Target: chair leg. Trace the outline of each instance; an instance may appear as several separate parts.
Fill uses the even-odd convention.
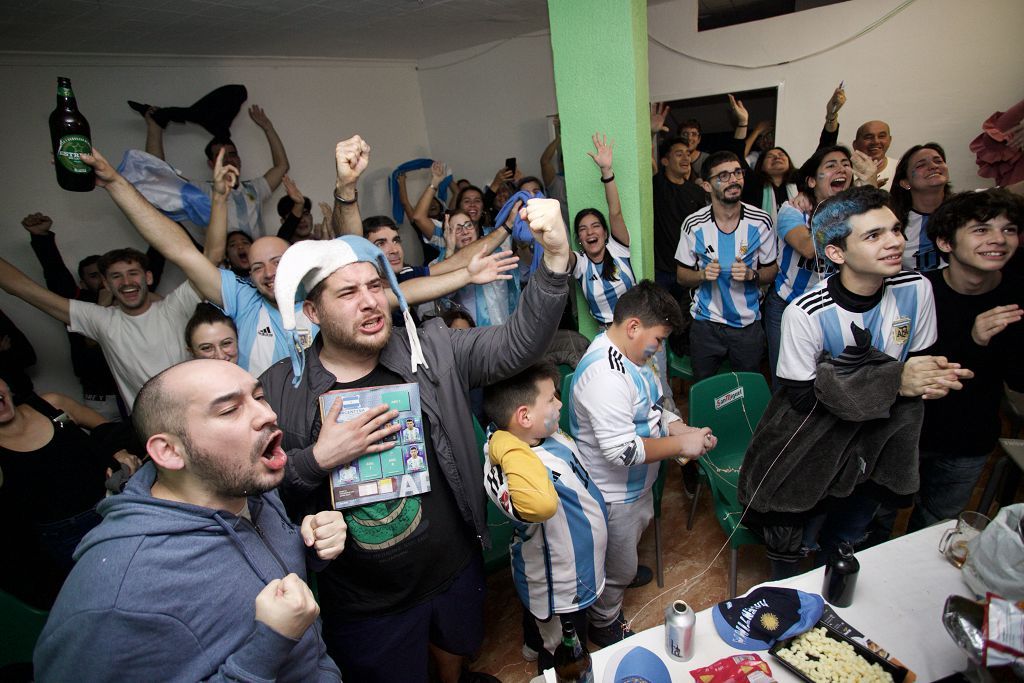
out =
[[[693,522],[698,504],[699,498],[702,488],[702,479],[698,477],[697,485],[687,520],[687,524],[686,527],[688,531],[692,530]]]
[[[656,557],[656,573],[657,585],[660,589],[664,587],[664,574],[661,537],[661,522],[660,518],[655,518],[655,535]]]
[[[738,548],[732,547],[730,553],[730,565],[729,582],[730,598],[736,597],[737,593],[737,575],[738,553]]]
[[[993,467],[983,492],[977,511],[983,514],[987,515],[1001,483],[1004,477],[1005,471],[1009,463],[1009,457],[1004,455],[997,460]]]

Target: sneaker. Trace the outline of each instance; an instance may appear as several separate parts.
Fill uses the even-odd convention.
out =
[[[528,645],[524,643],[522,647],[521,652],[523,659],[528,662],[533,662],[538,660],[539,656],[539,652]]]
[[[654,575],[652,569],[644,565],[638,565],[636,574],[631,583],[627,585],[627,589],[640,587],[650,583]]]
[[[627,623],[621,611],[614,622],[604,627],[597,627],[591,623],[588,630],[590,641],[599,647],[603,648],[623,640],[635,634],[627,627]]]

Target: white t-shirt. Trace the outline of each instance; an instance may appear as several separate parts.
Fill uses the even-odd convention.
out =
[[[935,309],[931,284],[920,273],[904,271],[884,279],[881,300],[867,311],[857,312],[846,309],[836,301],[829,283],[839,275],[832,276],[787,306],[783,315],[782,334],[777,371],[778,377],[798,381],[807,381],[815,379],[818,358],[823,350],[838,358],[847,346],[855,345],[851,324],[871,333],[871,346],[899,361],[905,361],[909,353],[919,351],[932,345],[937,337]]]
[[[146,381],[165,369],[190,357],[185,346],[184,333],[185,327],[201,298],[189,283],[185,282],[174,290],[163,300],[153,302],[145,313],[134,316],[126,314],[118,306],[106,307],[75,300],[70,300],[70,322],[68,329],[96,340],[100,345],[123,398],[129,407],[133,405],[136,395]]]

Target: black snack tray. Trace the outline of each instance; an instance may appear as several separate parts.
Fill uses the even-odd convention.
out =
[[[896,683],[903,683],[909,673],[907,669],[893,664],[860,644],[832,630],[820,620],[810,630],[817,628],[824,628],[826,636],[840,642],[845,642],[851,645],[856,653],[870,664],[879,664],[881,668],[891,675]],[[779,650],[787,648],[796,637],[792,637],[778,642],[770,648],[769,652],[777,662],[781,664],[800,679],[809,683],[814,683],[814,681],[794,666],[776,654]]]

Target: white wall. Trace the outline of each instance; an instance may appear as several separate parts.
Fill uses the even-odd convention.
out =
[[[651,42],[648,51],[651,101],[724,94],[733,91],[780,86],[776,138],[798,161],[813,152],[824,119],[824,105],[839,82],[844,80],[848,101],[841,113],[841,141],[849,144],[859,123],[880,117],[891,124],[894,142],[889,155],[896,157],[913,144],[934,140],[946,146],[955,188],[985,187],[992,182],[979,178],[968,144],[980,131],[981,122],[996,110],[1004,110],[1023,97],[1024,52],[1015,49],[1024,20],[1024,4],[1018,0],[917,0],[880,27],[844,45],[817,56],[775,67],[749,69],[709,64],[684,57]],[[486,184],[507,156],[517,156],[524,171],[539,172],[538,158],[549,138],[545,117],[556,112],[549,34],[539,33],[420,61],[420,82],[431,150],[455,166],[456,174]],[[649,6],[648,29],[650,36],[701,59],[747,65],[773,64],[795,59],[843,41],[903,3],[899,0],[855,0],[780,17],[700,33],[696,31],[697,0],[676,0]],[[601,97],[602,84],[594,83],[594,97]]]
[[[0,83],[9,100],[0,113],[6,171],[0,194],[6,218],[0,224],[0,254],[41,283],[42,275],[19,219],[38,210],[53,216],[59,246],[72,271],[81,257],[121,246],[145,246],[102,189],[84,195],[59,190],[49,160],[48,116],[54,107],[57,75],[71,77],[79,106],[90,122],[95,146],[116,165],[125,149],[144,146],[144,121],[125,104],[129,99],[160,105],[187,105],[215,87],[230,83],[243,83],[249,90],[248,104],[261,104],[273,121],[289,153],[292,176],[306,195],[317,201],[331,201],[334,177],[334,143],[358,132],[373,146],[371,166],[361,187],[360,202],[365,213],[391,213],[385,178],[398,163],[428,153],[426,128],[414,64],[410,62],[308,60],[160,58],[97,56],[0,55]],[[40,359],[31,374],[40,389],[78,395],[81,391],[71,370],[67,341],[61,325],[13,297],[0,292],[0,306],[31,339]],[[209,175],[202,149],[210,137],[199,126],[171,124],[164,138],[167,160],[191,178],[204,179]],[[243,110],[235,120],[233,135],[242,158],[244,178],[264,172],[272,163],[264,136]],[[278,191],[264,209],[268,228],[275,225]]]
[[[508,157],[515,157],[524,175],[540,175],[539,157],[551,139],[549,116],[556,113],[556,106],[550,37],[546,31],[451,53],[419,61],[419,81],[431,149],[434,155],[451,166],[456,178],[465,177],[481,187],[488,185]]]
[[[848,100],[840,115],[840,141],[851,142],[857,126],[870,119],[882,119],[890,123],[894,142],[888,155],[897,158],[912,145],[934,140],[946,147],[954,187],[965,189],[992,185],[979,177],[968,144],[981,130],[981,123],[995,110],[1004,110],[1024,97],[1024,52],[1003,48],[1017,43],[1024,20],[1024,4],[1016,0],[918,0],[867,35],[813,57],[775,67],[746,69],[702,63],[649,43],[651,100],[666,100],[780,85],[776,140],[798,161],[813,152],[824,117],[824,105],[839,82],[844,81]],[[903,3],[897,0],[854,0],[786,16],[704,32],[696,32],[696,0],[683,0],[649,7],[649,35],[678,50],[706,60],[747,65],[773,64],[795,59],[842,42]]]

